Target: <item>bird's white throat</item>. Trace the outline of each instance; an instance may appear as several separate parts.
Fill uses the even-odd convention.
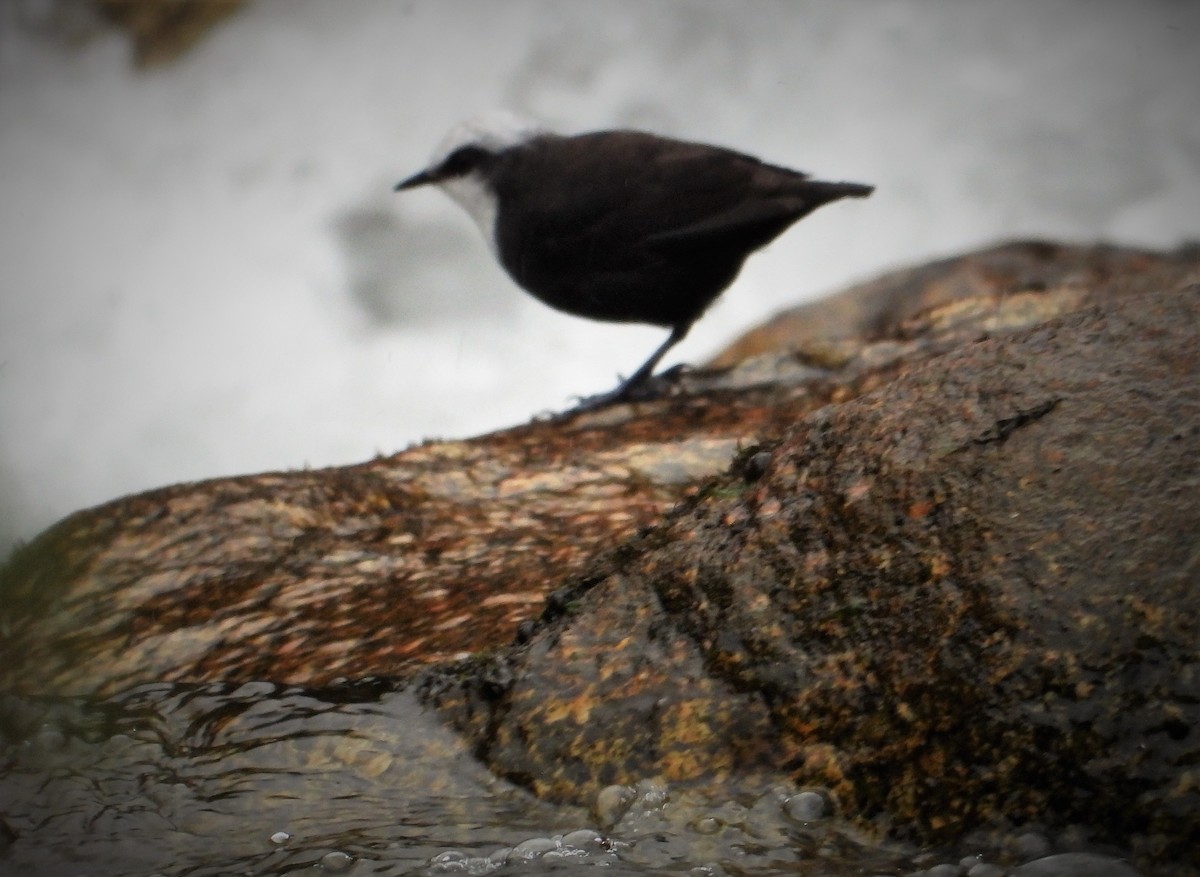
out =
[[[499,152],[528,140],[540,133],[540,128],[530,120],[505,110],[493,110],[462,122],[452,129],[435,151],[431,166],[437,166],[458,148],[467,145],[475,145],[492,152]],[[473,173],[444,179],[438,182],[439,187],[471,216],[480,228],[489,246],[496,253],[495,223],[498,211],[497,198],[481,174]]]
[[[480,174],[468,174],[468,175],[449,178],[439,181],[438,186],[470,215],[479,227],[490,248],[496,253],[495,223],[498,211],[497,198]]]

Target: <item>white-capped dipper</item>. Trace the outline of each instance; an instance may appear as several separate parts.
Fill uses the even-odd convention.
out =
[[[459,124],[442,143],[429,167],[395,185],[395,191],[436,183],[473,216],[503,267],[519,285],[541,301],[561,311],[598,320],[654,324],[671,329],[666,341],[612,392],[585,401],[586,408],[624,399],[650,376],[659,361],[738,275],[745,259],[819,206],[846,197],[866,197],[874,186],[845,182],[825,182],[729,149],[624,129],[563,136],[527,127],[508,116]]]

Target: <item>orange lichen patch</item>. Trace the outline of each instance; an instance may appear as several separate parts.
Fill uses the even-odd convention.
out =
[[[935,503],[928,499],[924,499],[910,504],[905,511],[909,518],[923,518],[929,515],[936,507]]]

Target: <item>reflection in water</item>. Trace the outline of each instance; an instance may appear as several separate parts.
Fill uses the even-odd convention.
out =
[[[825,875],[922,873],[940,864],[987,866],[998,876],[1022,858],[999,849],[994,857],[902,849],[866,843],[830,813],[832,805],[818,790],[781,789],[726,795],[722,801],[646,782],[635,788],[613,787],[600,793],[592,811],[540,802],[483,770],[457,738],[407,692],[389,682],[370,680],[315,690],[269,685],[145,685],[107,701],[23,699],[0,695],[0,873],[50,875],[197,875],[539,873],[598,867],[605,875],[680,873],[703,875]],[[1131,874],[1114,859],[1093,857],[1096,873]],[[1035,853],[1050,851],[1044,840]]]
[[[80,867],[90,875],[255,873],[280,874],[324,861],[324,869],[342,860],[333,853],[394,863],[398,874],[449,848],[499,847],[567,818],[569,829],[583,822],[582,813],[550,809],[492,778],[471,759],[460,743],[407,694],[385,685],[360,684],[315,692],[252,683],[243,687],[146,685],[102,705],[65,700],[47,704],[8,700],[3,706],[5,743],[0,811],[16,838],[0,865],[28,874],[70,873]]]

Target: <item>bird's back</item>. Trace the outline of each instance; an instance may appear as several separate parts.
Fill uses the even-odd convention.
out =
[[[522,286],[549,305],[568,312],[597,319],[675,326],[693,321],[735,278],[745,258],[812,210],[839,197],[868,195],[870,187],[810,180],[806,174],[774,166],[735,151],[629,131],[608,131],[569,137],[542,135],[505,154],[491,176],[501,210],[496,225],[498,250],[504,266]]]

